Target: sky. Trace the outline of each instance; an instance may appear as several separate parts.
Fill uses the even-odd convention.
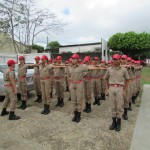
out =
[[[64,28],[63,32],[59,33],[54,33],[48,36],[49,41],[58,41],[62,45],[79,44],[99,42],[101,41],[101,38],[107,40],[114,34],[120,32],[122,33],[132,31],[139,33],[142,32],[150,32],[150,0],[40,0],[39,6],[43,8],[50,8],[58,17],[58,18],[63,20],[63,22],[67,24]],[[46,42],[46,36],[44,41]]]

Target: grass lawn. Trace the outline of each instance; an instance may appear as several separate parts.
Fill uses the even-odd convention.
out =
[[[142,76],[141,83],[142,85],[146,84],[150,84],[150,67],[144,67],[142,70]]]

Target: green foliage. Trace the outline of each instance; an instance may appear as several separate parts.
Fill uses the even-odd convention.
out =
[[[150,67],[144,67],[142,70],[142,79],[141,77],[142,80],[141,81],[142,85],[146,84],[150,84]]]
[[[128,32],[126,33],[118,33],[114,35],[111,37],[110,38],[108,44],[110,48],[111,49],[117,51],[115,50],[123,52],[125,54],[132,56],[140,56],[146,53],[148,54],[150,50],[150,34],[148,33],[143,32],[143,33]]]
[[[52,53],[59,53],[59,49],[60,45],[58,41],[51,41],[53,42],[49,42],[48,44],[51,48]]]
[[[30,51],[33,50],[37,50],[39,52],[37,53],[42,53],[44,51],[44,47],[39,45],[33,44],[35,45],[29,46]]]

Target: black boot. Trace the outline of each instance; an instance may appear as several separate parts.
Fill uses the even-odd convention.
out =
[[[46,104],[44,104],[44,110],[40,113],[43,114],[46,112]]]
[[[69,87],[67,85],[66,88],[65,92],[69,92]]]
[[[132,105],[130,101],[128,110],[131,111],[132,111],[132,109],[131,105]]]
[[[26,101],[22,101],[23,105],[21,108],[23,110],[27,108],[26,103]]]
[[[132,103],[135,104],[135,102],[136,96],[132,96]]]
[[[38,103],[41,103],[42,101],[42,95],[38,95],[39,99]]]
[[[46,105],[46,109],[44,115],[46,115],[50,113],[50,105]]]
[[[64,102],[63,98],[60,98],[60,105],[58,106],[63,107],[64,106]]]
[[[69,101],[71,101],[71,95],[68,100]]]
[[[53,96],[53,92],[50,93],[50,98],[54,97]]]
[[[77,117],[75,121],[77,123],[79,123],[81,119],[81,112],[77,112]]]
[[[19,109],[22,109],[23,105],[23,101],[21,101],[21,105],[17,108]]]
[[[121,129],[121,119],[119,118],[117,118],[117,122],[116,126],[115,131],[120,131]]]
[[[112,118],[112,123],[110,127],[109,128],[110,130],[114,130],[116,127],[116,118]]]
[[[86,113],[90,113],[91,111],[91,104],[88,104],[87,107]]]
[[[54,106],[56,107],[60,106],[60,98],[57,99],[57,104]]]
[[[10,112],[9,119],[10,120],[16,120],[20,119],[20,116],[17,116],[13,113],[15,112]]]
[[[4,116],[9,114],[9,112],[5,110],[7,109],[5,108],[4,107],[1,113],[1,116]]]
[[[72,119],[73,122],[75,122],[77,117],[77,111],[74,111],[74,117]]]
[[[83,111],[86,112],[88,107],[88,103],[86,101],[85,106],[85,107]]]
[[[105,94],[103,92],[102,94],[102,99],[105,100],[106,100]]]
[[[124,112],[123,117],[124,120],[128,120],[128,114],[127,113],[128,109],[126,108],[124,108]]]
[[[100,100],[101,100],[98,96],[97,101],[97,105],[100,105]]]
[[[98,99],[101,100],[104,98],[101,96],[101,93],[99,97],[98,95]]]
[[[97,103],[97,97],[95,97],[95,102],[94,100],[93,105],[96,105]]]

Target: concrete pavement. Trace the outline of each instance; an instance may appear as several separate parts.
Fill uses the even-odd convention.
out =
[[[142,98],[141,103],[138,114],[135,128],[132,142],[131,149],[132,150],[150,150],[150,85],[144,85],[143,90]]]

